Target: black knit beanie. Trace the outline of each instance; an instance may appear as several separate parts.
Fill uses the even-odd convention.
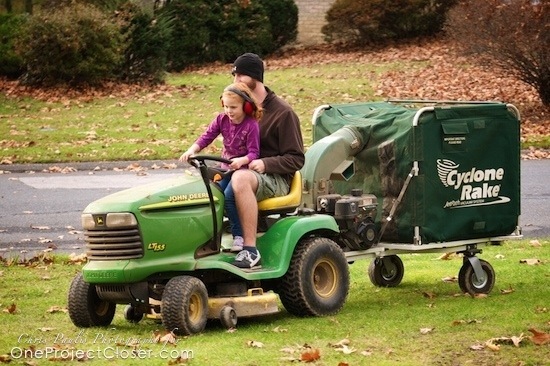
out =
[[[256,54],[252,53],[245,53],[236,59],[233,65],[232,74],[236,74],[236,73],[249,76],[263,83],[264,66],[262,61],[260,57]]]

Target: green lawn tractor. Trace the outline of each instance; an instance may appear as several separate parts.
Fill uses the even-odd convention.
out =
[[[194,156],[195,168],[173,178],[117,192],[89,204],[82,213],[82,223],[86,238],[88,262],[72,282],[68,296],[68,310],[72,322],[79,327],[107,326],[112,322],[117,304],[125,304],[124,318],[137,323],[145,317],[160,320],[166,329],[180,335],[190,335],[203,331],[209,319],[217,319],[227,328],[235,327],[239,318],[280,312],[280,303],[291,314],[298,316],[323,316],[339,312],[345,304],[349,288],[349,263],[362,259],[371,259],[368,274],[373,285],[391,287],[401,282],[405,270],[398,254],[417,252],[456,252],[464,255],[463,265],[459,272],[459,286],[466,293],[488,293],[493,288],[495,273],[489,263],[476,257],[482,245],[518,236],[519,194],[519,116],[513,107],[500,103],[471,103],[435,105],[419,108],[394,102],[320,106],[314,113],[314,142],[306,152],[305,166],[294,175],[289,195],[259,202],[261,229],[256,243],[262,256],[261,267],[243,270],[231,264],[236,254],[228,252],[232,239],[225,227],[223,193],[211,178],[216,163],[225,160],[209,156]],[[490,140],[494,149],[480,158],[478,149]]]

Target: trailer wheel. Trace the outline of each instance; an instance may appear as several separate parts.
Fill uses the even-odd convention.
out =
[[[337,313],[344,305],[349,289],[349,268],[343,251],[335,242],[327,238],[318,237],[304,240],[297,245],[291,259],[289,269],[282,279],[279,290],[279,296],[286,310],[297,316],[323,316]]]
[[[131,305],[127,305],[124,310],[124,317],[128,322],[132,323],[136,323],[140,322],[143,318],[143,313],[138,311],[135,307]]]
[[[228,329],[235,328],[237,324],[237,316],[236,312],[234,308],[228,305],[227,305],[222,308],[222,309],[220,313],[220,319],[222,326],[223,326]]]
[[[206,288],[203,282],[197,278],[190,276],[177,276],[169,280],[164,289],[162,297],[161,311],[163,324],[166,329],[178,335],[191,335],[203,331],[206,325],[207,320],[208,302],[208,296]]]
[[[112,323],[116,309],[116,304],[102,300],[98,296],[95,285],[90,284],[84,281],[82,273],[79,273],[73,280],[70,286],[68,297],[68,313],[73,324],[79,327],[106,326]]]
[[[488,294],[493,288],[495,280],[495,273],[493,267],[486,261],[481,259],[479,260],[483,274],[480,279],[476,275],[473,266],[469,261],[465,261],[459,272],[458,279],[459,286],[462,292],[472,295],[479,294]]]
[[[404,275],[404,266],[402,260],[396,254],[384,257],[377,257],[371,262],[368,268],[368,274],[371,281],[375,286],[382,287],[397,287],[401,282]]]

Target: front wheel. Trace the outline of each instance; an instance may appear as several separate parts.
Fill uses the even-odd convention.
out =
[[[368,274],[371,281],[375,286],[382,287],[397,287],[401,282],[404,275],[404,266],[402,260],[396,255],[390,255],[388,256],[375,258],[370,264],[368,268]]]
[[[459,286],[463,293],[467,293],[473,296],[477,294],[488,294],[493,288],[495,280],[495,273],[493,268],[487,261],[479,259],[482,275],[478,278],[470,261],[465,261],[459,272],[458,279]]]
[[[293,254],[288,271],[282,278],[279,294],[281,301],[286,309],[292,314],[299,316],[323,316],[337,313],[344,305],[349,289],[349,268],[343,251],[335,242],[327,238],[319,237],[304,240],[297,245]]]
[[[68,297],[68,313],[73,324],[79,327],[106,326],[112,323],[116,309],[116,304],[105,301],[100,299],[97,293],[95,285],[90,284],[84,281],[82,273],[79,273],[73,280],[70,286]]]
[[[203,282],[197,278],[190,276],[177,276],[169,280],[164,289],[161,308],[162,322],[166,329],[178,335],[191,335],[203,331],[206,325],[208,308],[208,294],[205,286]]]

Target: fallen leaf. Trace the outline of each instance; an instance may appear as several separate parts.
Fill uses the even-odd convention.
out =
[[[541,263],[542,262],[538,259],[534,258],[529,258],[531,259],[521,259],[519,262],[523,264],[533,265],[537,265]]]
[[[31,226],[32,229],[43,230],[50,230],[50,227],[48,226]]]
[[[356,349],[351,347],[346,346],[348,345],[343,345],[339,347],[337,347],[336,346],[335,351],[340,352],[347,355],[356,352]]]
[[[262,342],[250,340],[251,341],[247,341],[247,345],[248,347],[257,348],[263,348],[264,346],[264,344]]]
[[[456,276],[448,276],[441,279],[443,280],[441,281],[449,283],[454,283],[458,282],[458,277]]]
[[[47,313],[55,313],[60,312],[67,313],[68,311],[68,309],[63,307],[57,306],[51,306],[47,311]]]
[[[540,240],[531,240],[530,243],[531,246],[534,247],[542,247],[542,244],[538,241]]]
[[[427,298],[432,299],[436,297],[435,293],[429,292],[422,292],[422,295]]]
[[[550,334],[539,331],[538,330],[534,328],[529,328],[531,329],[527,329],[534,335],[529,337],[530,340],[537,345],[543,345],[549,343],[550,343]]]
[[[287,332],[288,330],[284,328],[280,328],[280,326],[276,326],[278,327],[275,327],[272,331],[276,333],[278,333]]]
[[[513,293],[514,292],[516,291],[511,287],[507,288],[509,289],[502,289],[501,288],[500,293],[504,295]]]
[[[346,345],[348,345],[352,342],[349,339],[345,338],[336,343],[329,343],[329,346],[333,347],[333,348],[345,346]]]
[[[486,347],[482,344],[475,344],[469,347],[469,348],[473,350],[478,351],[483,349]]]
[[[431,333],[435,328],[421,328],[420,331],[421,334],[424,335]]]
[[[8,314],[13,314],[15,313],[17,309],[16,310],[16,305],[17,304],[13,303],[12,304],[3,310],[3,312],[10,313]]]
[[[302,352],[300,359],[303,362],[313,362],[320,359],[320,350],[316,348],[312,348]]]

